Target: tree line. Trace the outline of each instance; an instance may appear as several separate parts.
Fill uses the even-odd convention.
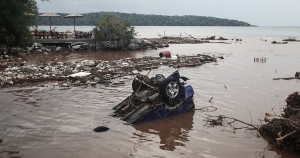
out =
[[[251,26],[250,24],[242,21],[226,19],[212,17],[187,15],[183,16],[172,16],[156,15],[136,14],[132,13],[106,12],[93,12],[91,13],[84,13],[82,17],[76,19],[76,25],[89,26],[93,26],[100,21],[101,21],[104,16],[110,14],[114,14],[118,16],[122,19],[127,21],[131,21],[134,26]],[[62,18],[68,14],[66,13],[56,13],[62,16],[60,17],[52,17],[52,25],[73,25],[73,18]],[[37,25],[49,25],[49,18],[45,17],[37,17]]]

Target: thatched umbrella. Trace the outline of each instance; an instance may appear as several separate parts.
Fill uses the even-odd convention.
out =
[[[75,18],[78,17],[83,17],[83,15],[76,13],[72,13],[68,15],[63,18],[73,18],[74,20],[74,33],[75,31]]]
[[[50,21],[50,33],[51,31],[51,17],[57,17],[61,16],[55,13],[53,13],[50,11],[47,13],[45,13],[38,16],[47,17],[49,17]]]

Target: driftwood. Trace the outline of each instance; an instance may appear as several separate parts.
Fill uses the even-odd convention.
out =
[[[279,79],[285,80],[298,79],[300,79],[300,77],[287,77],[285,78],[273,78],[273,80],[281,80]]]
[[[295,75],[295,77],[279,78],[273,78],[273,80],[281,80],[279,79],[287,80],[296,79],[300,79],[300,72],[296,72]]]
[[[258,130],[258,127],[249,123],[247,123],[243,121],[239,120],[235,118],[229,117],[223,116],[225,115],[213,116],[205,114],[209,117],[206,118],[207,123],[204,125],[208,126],[207,125],[212,127],[216,126],[220,125],[218,126],[223,126],[225,127],[229,125],[230,126],[235,130],[237,129],[241,129],[244,128],[248,130]],[[236,123],[234,122],[239,122],[248,126],[249,127],[238,127],[240,128],[234,127],[233,123]],[[213,118],[218,118],[216,119],[211,119]],[[231,120],[232,121],[227,121],[227,120]],[[250,128],[251,127],[253,128]]]
[[[196,109],[196,108],[193,110],[197,111],[198,110],[202,112],[213,112],[217,110],[217,108],[213,106],[210,106],[201,108]]]
[[[194,39],[197,39],[191,35],[188,34],[184,32],[186,35]]]
[[[274,145],[279,149],[286,151],[290,151],[296,153],[300,153],[300,97],[299,92],[295,92],[289,96],[286,100],[287,104],[283,111],[284,113],[280,115],[266,113],[264,121],[267,123],[260,126],[256,126],[251,123],[248,123],[231,117],[227,117],[223,115],[216,116],[206,115],[209,116],[205,119],[206,123],[204,126],[211,127],[217,126],[221,126],[225,127],[229,126],[235,130],[240,129],[253,130],[257,130],[259,135],[261,136],[269,142]],[[240,127],[238,128],[234,126],[234,122],[238,122],[248,126],[246,127]],[[196,109],[194,110],[208,111],[207,106],[206,108]]]
[[[297,37],[290,37],[286,39],[283,39],[283,41],[296,42],[300,42],[300,41],[295,38]]]
[[[273,41],[270,43],[275,44],[288,44],[288,42],[281,42]]]
[[[294,92],[293,94],[289,95],[289,96],[286,100],[287,104],[283,111],[283,114],[279,115],[271,114],[266,113],[265,117],[265,121],[268,123],[263,125],[259,128],[259,134],[267,140],[272,144],[273,144],[279,149],[287,151],[291,151],[296,153],[300,153],[300,114],[299,112],[300,108],[300,96],[298,92]]]

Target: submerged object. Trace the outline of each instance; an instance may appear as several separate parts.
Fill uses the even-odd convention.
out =
[[[169,58],[171,57],[171,52],[169,51],[161,51],[159,54],[160,57],[164,57]]]
[[[174,115],[186,112],[195,108],[193,98],[194,93],[193,89],[191,85],[184,83],[189,79],[186,77],[180,76],[179,72],[176,71],[166,78],[162,74],[157,74],[155,77],[149,78],[145,75],[137,74],[137,77],[133,80],[132,84],[132,88],[134,92],[119,104],[113,108],[114,112],[114,116],[120,116],[121,120],[125,121],[129,124],[133,124],[142,122],[149,121]]]
[[[104,126],[100,126],[98,127],[97,127],[93,130],[96,132],[104,132],[108,130],[109,130],[109,128]]]

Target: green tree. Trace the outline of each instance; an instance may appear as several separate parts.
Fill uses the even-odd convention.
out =
[[[122,45],[123,48],[131,43],[131,40],[135,38],[134,37],[136,34],[134,27],[133,27],[131,22],[123,20],[118,16],[114,14],[111,14],[103,16],[102,20],[97,24],[93,31],[95,40],[99,42],[104,41],[112,41],[117,42]]]
[[[33,39],[29,30],[29,27],[35,25],[35,21],[38,10],[37,5],[35,0],[1,0],[0,7],[0,50],[3,54],[4,48],[9,48],[8,51],[12,46],[16,46],[24,48],[29,40]],[[9,51],[8,54],[9,53],[13,53]]]

